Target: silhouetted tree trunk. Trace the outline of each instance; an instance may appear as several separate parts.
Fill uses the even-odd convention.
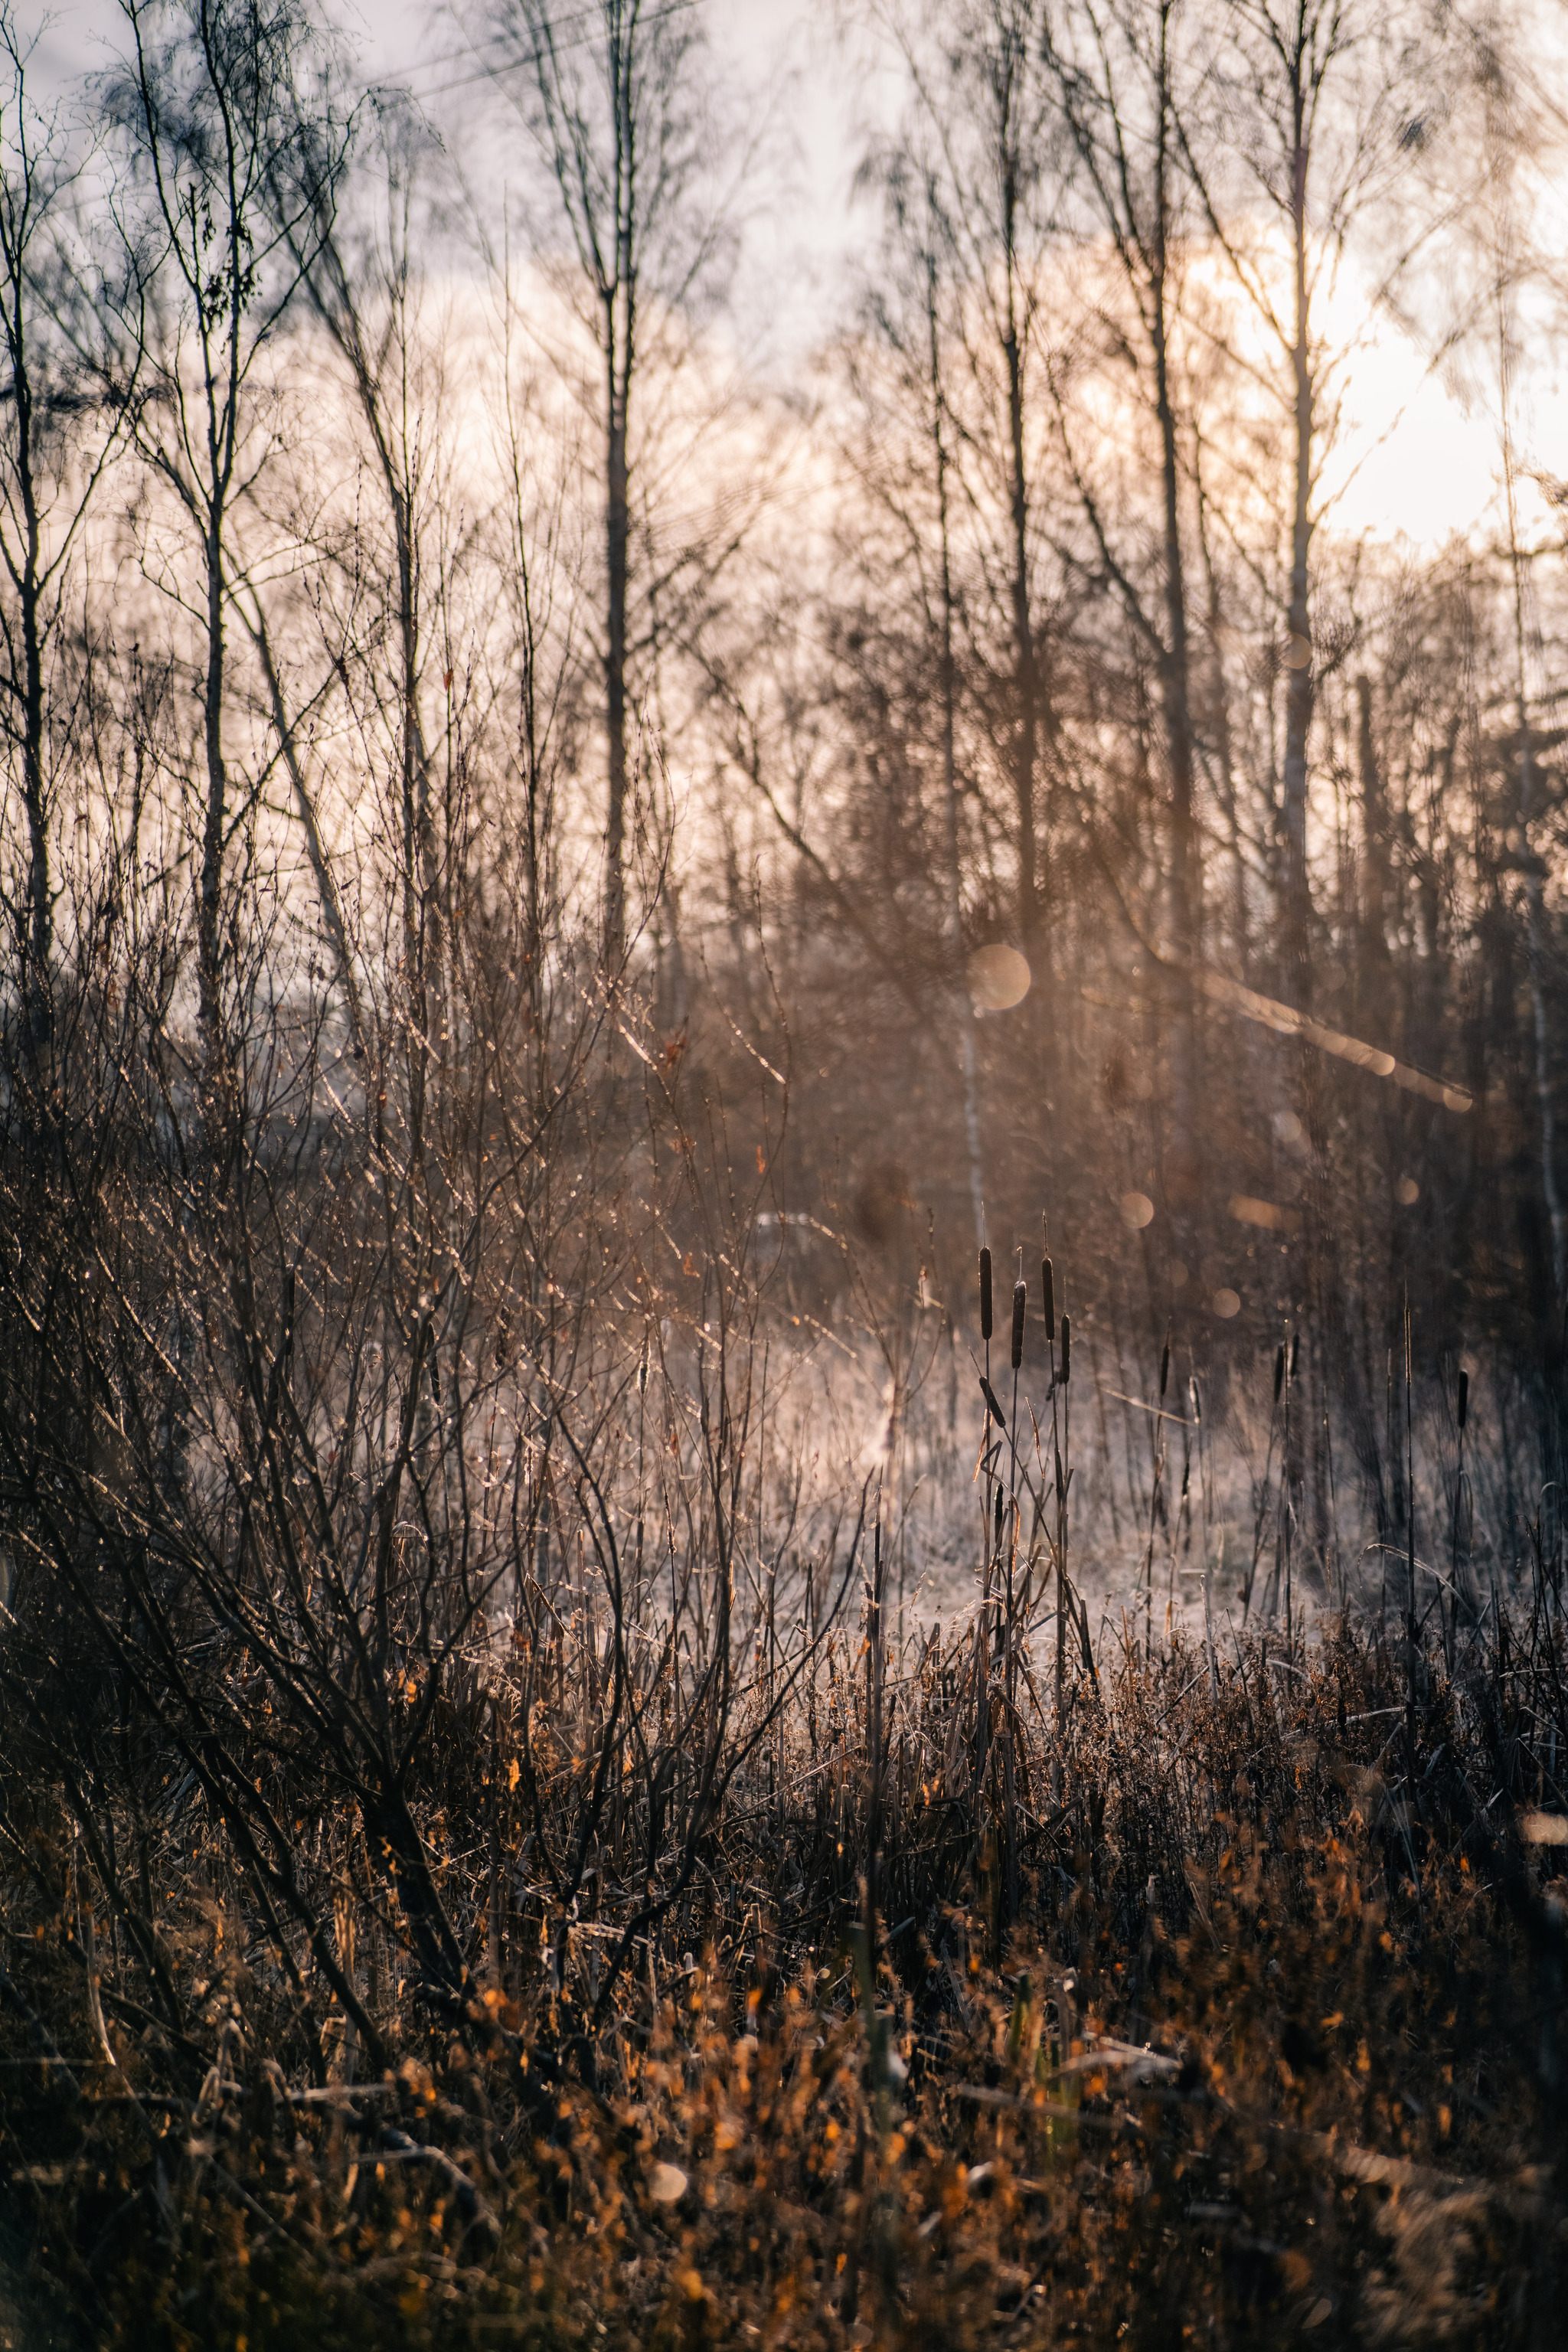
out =
[[[53,1028],[52,974],[56,878],[51,871],[46,664],[61,620],[66,568],[105,467],[119,442],[122,408],[95,409],[91,395],[90,301],[57,232],[77,167],[55,126],[41,120],[27,95],[26,58],[9,6],[0,7],[0,120],[7,152],[0,181],[0,343],[6,367],[5,422],[0,428],[0,559],[10,591],[9,608],[0,613],[0,727],[16,754],[28,852],[21,900],[14,912],[23,980],[25,1036],[37,1077],[47,1059]]]
[[[595,0],[587,34],[563,35],[546,0],[496,0],[492,16],[499,37],[523,72],[525,99],[503,83],[543,151],[575,247],[599,352],[603,404],[605,575],[603,655],[607,762],[602,961],[612,982],[624,963],[626,943],[626,862],[633,467],[632,415],[640,364],[640,306],[646,285],[675,310],[698,293],[718,249],[718,226],[697,219],[693,200],[713,132],[699,115],[696,79],[701,31],[696,16],[632,0]]]
[[[131,361],[147,384],[132,411],[136,445],[156,480],[182,507],[197,539],[204,648],[200,692],[205,786],[196,866],[197,978],[202,1038],[210,1080],[223,1065],[221,986],[224,866],[233,818],[225,740],[230,509],[241,488],[254,491],[257,469],[246,462],[255,421],[248,409],[257,361],[296,296],[301,268],[297,241],[306,239],[321,194],[279,168],[300,137],[295,88],[316,29],[291,0],[268,12],[256,0],[121,0],[132,51],[108,89],[141,219],[126,223],[127,288],[121,313]],[[345,146],[340,130],[328,120],[321,146],[335,173]]]
[[[948,914],[959,1021],[966,1149],[977,1246],[984,1246],[986,1238],[983,1165],[981,1152],[973,1008],[963,961],[963,871],[955,734],[956,675],[953,639],[953,592],[950,542],[948,462],[941,367],[936,241],[933,221],[927,251],[927,301],[931,372],[931,426],[936,483],[940,565],[942,709],[944,804],[948,861]]]
[[[1286,867],[1285,944],[1289,990],[1299,1010],[1310,1010],[1311,992],[1307,817],[1309,794],[1308,750],[1313,707],[1311,624],[1309,601],[1314,477],[1315,387],[1311,355],[1307,207],[1309,157],[1307,117],[1310,94],[1300,37],[1286,49],[1285,63],[1292,132],[1289,215],[1292,265],[1293,333],[1289,352],[1293,394],[1293,488],[1287,645],[1286,731],[1284,770]]]
[[[1145,10],[1134,5],[1105,19],[1089,7],[1065,15],[1048,37],[1047,52],[1090,201],[1091,240],[1107,236],[1126,284],[1139,335],[1138,374],[1142,396],[1152,408],[1159,451],[1163,628],[1137,582],[1135,562],[1120,558],[1110,545],[1114,524],[1073,462],[1092,532],[1137,635],[1152,648],[1158,666],[1169,800],[1169,845],[1165,884],[1172,949],[1173,1165],[1177,1192],[1189,1196],[1197,1191],[1198,1077],[1194,973],[1201,954],[1202,876],[1194,812],[1194,750],[1182,502],[1184,482],[1173,375],[1179,142],[1172,35],[1176,0]]]
[[[1386,924],[1392,887],[1389,862],[1389,821],[1386,796],[1374,731],[1372,681],[1363,672],[1356,678],[1358,766],[1362,793],[1363,827],[1363,865],[1360,910],[1364,963],[1376,986],[1376,976],[1386,970],[1388,956]]]

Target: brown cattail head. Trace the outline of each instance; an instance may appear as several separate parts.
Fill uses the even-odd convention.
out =
[[[1299,1357],[1300,1333],[1299,1328],[1292,1339],[1289,1360],[1289,1377],[1292,1382],[1296,1380]]]
[[[1171,1351],[1168,1335],[1163,1345],[1161,1361],[1159,1391],[1160,1398],[1163,1404],[1167,1391]]]
[[[998,1484],[995,1499],[994,1533],[994,1542],[999,1549],[1002,1539],[1003,1523],[1005,1504],[1003,1487]]]
[[[1006,1421],[1000,1403],[989,1381],[982,1374],[980,1382],[988,1412],[999,1429],[1005,1431]]]
[[[1056,1326],[1054,1300],[1054,1271],[1051,1257],[1047,1255],[1042,1259],[1042,1296],[1043,1314],[1047,1334],[1054,1334]]]
[[[983,1339],[988,1342],[992,1337],[994,1325],[993,1307],[992,1259],[989,1248],[982,1248],[979,1258],[981,1328]]]
[[[1059,1378],[1062,1384],[1066,1386],[1070,1377],[1070,1318],[1065,1312],[1061,1319],[1060,1335],[1061,1361]]]
[[[1026,1307],[1026,1284],[1020,1278],[1014,1287],[1011,1342],[1011,1366],[1016,1370],[1021,1366]]]
[[[1286,1349],[1282,1341],[1278,1348],[1274,1374],[1273,1395],[1277,1405],[1280,1397],[1284,1380],[1286,1359]]]
[[[1461,1370],[1458,1376],[1458,1427],[1462,1432],[1465,1428],[1468,1415],[1468,1371]]]

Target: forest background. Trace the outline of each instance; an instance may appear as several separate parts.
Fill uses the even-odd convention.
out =
[[[1561,24],[1552,12],[1254,0],[847,7],[805,26],[806,64],[690,0],[455,12],[408,74],[295,0],[122,0],[81,40],[0,14],[0,2160],[19,2192],[16,2254],[86,2340],[287,2341],[299,2325],[698,2336],[737,2326],[854,2343],[940,2323],[967,2334],[1550,2340],[1559,2242],[1564,1371],[1563,905]],[[769,2129],[797,2175],[763,2181]]]

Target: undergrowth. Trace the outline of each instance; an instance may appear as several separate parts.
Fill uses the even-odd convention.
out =
[[[78,1917],[12,1906],[1,2165],[89,2341],[168,2347],[649,2343],[1523,2344],[1556,2342],[1567,2210],[1562,2095],[1563,1897],[1536,1703],[1563,1672],[1562,1629],[1552,1610],[1459,1643],[1454,1675],[1423,1658],[1419,1705],[1379,1625],[1345,1620],[1320,1644],[1247,1640],[1226,1658],[1181,1642],[1149,1660],[1132,1639],[1078,1678],[1062,1740],[1027,1699],[1016,1725],[1022,1825],[1016,1914],[1009,1915],[995,1759],[970,1805],[974,1734],[962,1647],[912,1644],[878,1773],[867,1752],[864,1674],[824,1675],[813,1775],[803,1700],[776,1788],[754,1767],[732,1791],[697,1870],[586,2053],[582,2021],[606,1921],[584,1902],[563,1948],[517,1934],[475,1966],[468,2016],[437,2032],[410,2017],[384,2074],[352,2079],[340,2032],[327,2084],[291,2081],[279,1989],[226,1935],[222,1904],[169,1917],[169,1964],[218,2033],[217,2059],[193,2096],[172,2090],[181,2053],[155,2026],[112,2031],[113,2070],[42,2062],[43,2009],[92,2046]],[[68,1874],[69,1833],[42,1802],[26,1834]]]

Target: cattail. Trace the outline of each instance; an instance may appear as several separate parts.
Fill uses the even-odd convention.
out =
[[[1056,1326],[1054,1304],[1054,1273],[1051,1257],[1047,1255],[1042,1260],[1042,1287],[1043,1317],[1048,1334],[1053,1333]]]
[[[1067,1386],[1070,1376],[1070,1318],[1065,1312],[1061,1320],[1060,1338],[1061,1364],[1059,1377],[1061,1383]]]
[[[1468,1371],[1461,1370],[1458,1376],[1458,1426],[1461,1433],[1465,1428],[1468,1415]]]
[[[1163,1404],[1167,1391],[1171,1351],[1169,1337],[1167,1337],[1163,1349],[1160,1370],[1159,1393]]]
[[[987,1409],[1000,1429],[1005,1430],[1006,1425],[1005,1417],[990,1381],[983,1374],[980,1382]]]
[[[1279,1402],[1283,1386],[1286,1360],[1286,1349],[1282,1341],[1278,1348],[1274,1375],[1273,1394],[1276,1406]]]
[[[1003,1487],[999,1484],[996,1490],[994,1521],[994,1543],[999,1549],[1002,1539],[1005,1503]]]
[[[1300,1333],[1299,1329],[1293,1336],[1289,1361],[1289,1377],[1292,1383],[1296,1381],[1299,1357]]]
[[[1019,1369],[1022,1361],[1026,1303],[1026,1285],[1021,1277],[1016,1284],[1013,1296],[1013,1311],[1011,1342],[1011,1366],[1016,1370]]]
[[[992,1257],[988,1248],[982,1248],[979,1259],[981,1327],[983,1339],[987,1342],[991,1339],[994,1327],[992,1277]]]

